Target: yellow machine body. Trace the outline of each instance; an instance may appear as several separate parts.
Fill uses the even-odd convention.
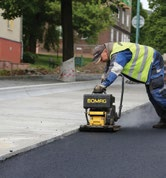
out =
[[[114,122],[118,120],[118,117],[115,108],[115,97],[111,95],[104,93],[94,93],[90,94],[85,94],[83,100],[83,106],[85,110],[85,115],[87,123],[88,124],[82,125],[80,126],[79,130],[82,131],[101,131],[105,132],[109,131],[114,132],[119,130],[120,128],[120,126],[119,125],[115,125]]]
[[[106,123],[106,114],[108,113],[101,111],[89,111],[88,115],[89,115],[90,118],[89,123],[90,126],[104,126]]]

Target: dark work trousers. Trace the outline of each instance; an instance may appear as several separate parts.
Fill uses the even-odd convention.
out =
[[[154,57],[154,61],[152,65],[151,72],[149,78],[150,76],[150,81],[148,85],[144,85],[146,86],[146,90],[148,94],[149,99],[153,105],[158,115],[161,119],[161,120],[166,122],[166,88],[164,88],[164,64],[162,56],[161,57],[160,53],[156,52],[155,56]]]

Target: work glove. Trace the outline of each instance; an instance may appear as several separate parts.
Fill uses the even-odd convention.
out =
[[[96,85],[93,91],[93,93],[102,93],[106,92],[106,87],[102,85]]]

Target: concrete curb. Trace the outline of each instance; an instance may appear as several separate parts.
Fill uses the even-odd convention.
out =
[[[50,80],[58,82],[62,82],[64,81],[59,80],[59,76],[56,74],[52,75],[22,75],[18,76],[20,75],[16,76],[0,76],[0,80]],[[78,72],[77,74],[76,72],[76,81],[94,80],[98,80],[99,79],[100,81],[101,75],[102,74],[98,74],[88,73]]]
[[[81,89],[85,89],[92,88],[93,84],[92,81],[82,81],[78,82],[62,83],[45,84],[35,85],[18,86],[10,87],[0,88],[0,101],[10,99],[12,99],[24,97],[38,96],[50,94],[57,93],[72,91],[73,91],[73,84],[75,87],[74,86],[74,91],[76,91]],[[62,90],[62,85],[64,86]]]

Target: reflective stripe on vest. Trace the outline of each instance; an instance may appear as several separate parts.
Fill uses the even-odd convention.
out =
[[[135,79],[142,82],[146,82],[147,80],[150,67],[153,60],[154,49],[150,47],[142,45],[140,45],[133,43],[123,42],[119,42],[121,43],[114,43],[112,51],[110,55],[114,54],[121,51],[128,49],[132,52],[132,57],[130,61],[124,66],[122,73]]]

